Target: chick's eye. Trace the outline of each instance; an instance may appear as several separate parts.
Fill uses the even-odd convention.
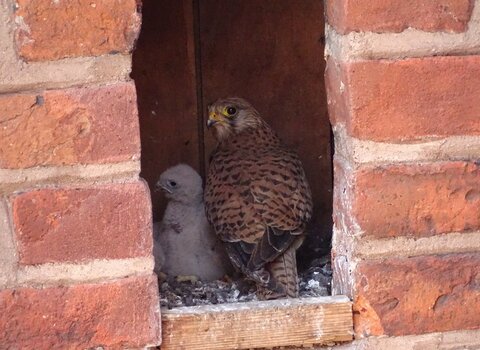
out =
[[[177,185],[178,184],[174,181],[170,180],[168,181],[168,185],[172,187],[176,187]]]
[[[235,115],[235,114],[237,111],[235,107],[228,107],[226,110],[228,115],[231,115],[229,116]]]

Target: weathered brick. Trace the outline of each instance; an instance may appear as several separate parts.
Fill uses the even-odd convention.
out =
[[[352,212],[352,207],[355,203],[353,182],[355,178],[354,170],[346,163],[339,161],[336,156],[333,163],[335,176],[334,177],[333,206],[333,220],[335,227],[336,227],[343,232],[352,232],[356,230],[355,218]],[[335,250],[339,247],[336,245],[332,248]],[[341,254],[345,254],[346,252],[342,250]]]
[[[379,60],[339,63],[330,57],[327,64],[327,85],[329,109],[332,123],[342,123],[346,125],[348,134],[357,138],[378,141],[407,141],[455,135],[480,135],[480,95],[480,56],[465,56],[461,57],[435,57],[400,60]]]
[[[14,224],[20,259],[20,264],[27,265],[55,262],[74,262],[92,259],[105,259],[137,257],[150,255],[152,250],[151,206],[148,187],[143,181],[134,183],[114,184],[87,187],[56,189],[41,189],[15,195],[11,197]]]
[[[17,265],[16,250],[10,223],[7,202],[5,198],[1,195],[0,200],[0,289],[5,285],[10,285],[16,281],[16,269]]]
[[[158,345],[160,341],[158,288],[155,276],[142,277],[138,276],[107,283],[77,285],[61,287],[38,288],[19,288],[0,291],[0,347],[4,349],[83,349],[101,347],[110,348],[138,348],[148,345]]]
[[[439,31],[452,32],[462,32],[466,30],[471,16],[473,5],[473,0],[347,0],[326,0],[326,13],[328,22],[340,33],[344,34],[354,31],[363,32],[367,31],[378,32],[400,32],[410,27],[431,32]]]
[[[94,0],[61,1],[41,0],[17,0],[16,10],[14,16],[18,26],[16,32],[16,42],[20,56],[28,61],[38,61],[55,60],[68,57],[87,56],[95,56],[116,52],[127,53],[131,51],[135,40],[139,32],[141,19],[137,9],[137,0],[131,0]]]
[[[46,165],[64,165],[69,164],[118,162],[140,157],[140,141],[135,88],[133,83],[118,83],[110,86],[77,88],[45,91],[38,94],[16,94],[0,96],[0,168],[23,168]]]
[[[336,162],[337,178],[334,198],[336,226],[346,231],[354,231],[358,228],[366,236],[378,238],[401,236],[423,237],[452,232],[476,231],[480,229],[480,165],[467,162],[448,162],[413,165],[406,164],[375,167],[368,166],[355,170],[350,169],[346,171],[340,163]]]
[[[426,256],[411,258],[394,258],[382,261],[364,261],[357,264],[355,272],[355,283],[354,316],[355,329],[358,336],[375,335],[396,335],[417,334],[456,330],[480,329],[480,258],[480,254],[460,254],[458,255]]]
[[[476,330],[462,330],[458,331],[413,335],[394,337],[387,337],[383,336],[377,337],[370,337],[356,340],[352,342],[321,349],[324,350],[423,350],[476,350],[480,349],[480,331]]]

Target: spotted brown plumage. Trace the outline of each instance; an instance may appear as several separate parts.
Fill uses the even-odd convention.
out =
[[[226,248],[232,263],[249,278],[257,282],[260,297],[269,299],[284,296],[295,297],[298,293],[295,252],[302,242],[306,224],[311,217],[312,207],[311,193],[300,161],[297,155],[285,146],[271,128],[248,102],[239,98],[220,99],[209,107],[208,126],[212,128],[219,144],[211,157],[204,195],[207,217],[221,240],[225,242]]]

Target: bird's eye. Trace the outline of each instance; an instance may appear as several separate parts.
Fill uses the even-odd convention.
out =
[[[229,116],[231,116],[235,115],[237,111],[235,107],[227,107],[226,111]]]
[[[174,187],[178,186],[176,185],[178,184],[174,181],[170,180],[168,180],[168,185],[173,188]]]

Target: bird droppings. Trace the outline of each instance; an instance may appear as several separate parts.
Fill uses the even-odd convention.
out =
[[[249,301],[256,300],[255,289],[255,285],[243,280],[231,281],[228,279],[224,279],[207,282],[199,280],[196,281],[192,280],[180,280],[176,279],[166,279],[160,286],[160,294],[161,306],[171,308],[175,307],[230,303]]]
[[[300,297],[309,297],[326,296],[331,295],[331,290],[332,270],[329,258],[330,257],[321,259],[316,259],[312,262],[311,267],[299,274],[299,293]]]
[[[243,279],[238,279],[234,280],[226,278],[210,282],[205,282],[191,277],[179,276],[176,278],[167,278],[160,283],[160,299],[162,307],[173,308],[186,306],[209,305],[254,301],[258,300],[255,293],[256,288],[254,283]],[[299,274],[299,297],[310,297],[329,296],[331,293],[331,285],[332,273],[330,261],[326,258],[315,259],[309,268]]]

